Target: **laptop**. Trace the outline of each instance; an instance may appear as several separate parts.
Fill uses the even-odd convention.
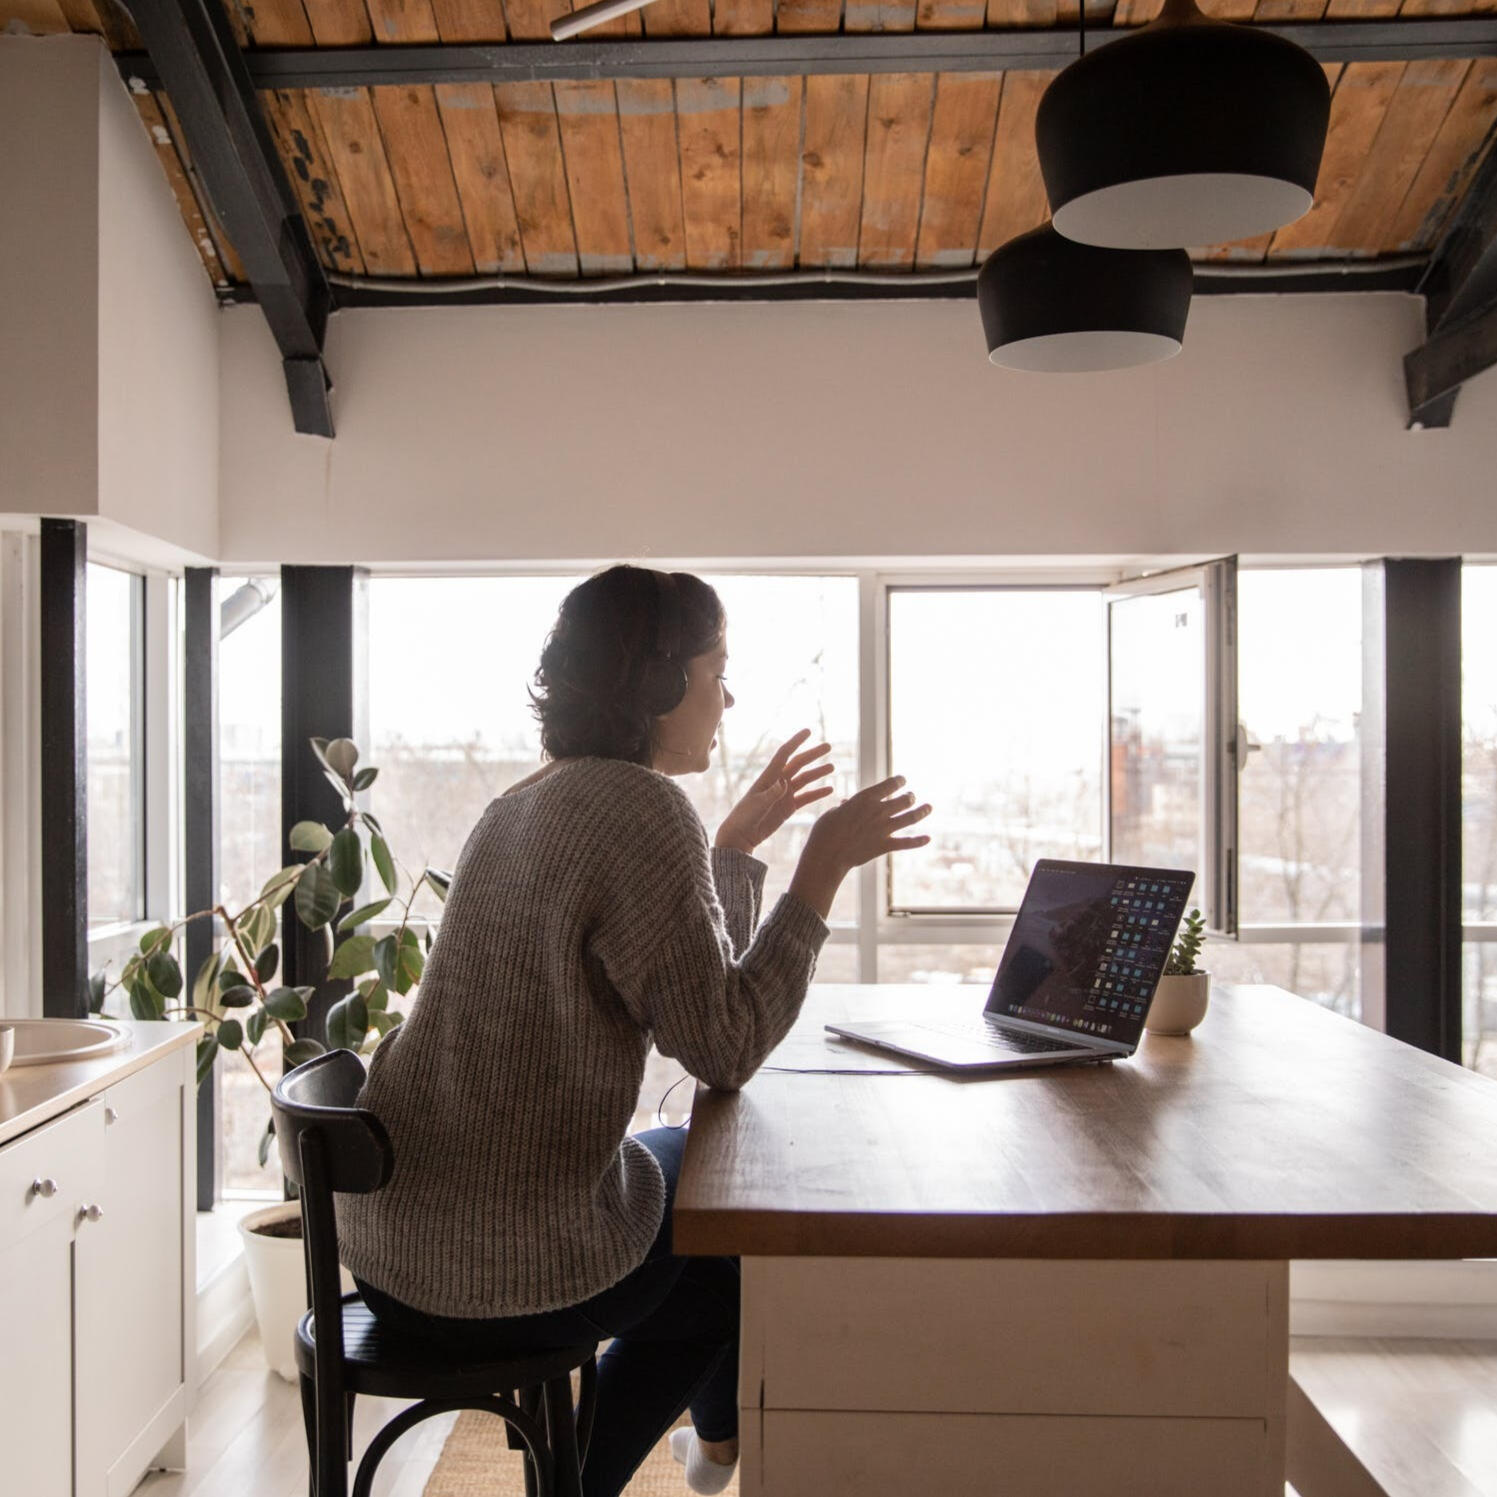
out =
[[[983,1011],[969,1021],[916,1018],[828,1024],[825,1029],[843,1038],[954,1070],[967,1071],[1104,1062],[1132,1055],[1138,1046],[1148,1009],[1162,975],[1194,881],[1193,872],[1043,859],[1036,863]]]

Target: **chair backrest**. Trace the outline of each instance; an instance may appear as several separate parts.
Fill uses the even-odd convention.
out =
[[[335,1049],[286,1073],[272,1091],[272,1111],[283,1171],[300,1188],[308,1294],[316,1323],[318,1404],[326,1400],[333,1419],[341,1420],[343,1340],[339,1259],[333,1192],[367,1194],[386,1184],[393,1170],[394,1152],[385,1128],[373,1114],[354,1105],[365,1078],[365,1067],[352,1051]]]
[[[354,1105],[367,1073],[355,1053],[342,1048],[325,1053],[285,1074],[273,1090],[272,1107],[283,1172],[295,1184],[305,1189],[300,1142],[312,1130],[323,1139],[328,1189],[346,1193],[367,1193],[383,1187],[393,1170],[393,1152],[387,1132],[375,1115]]]

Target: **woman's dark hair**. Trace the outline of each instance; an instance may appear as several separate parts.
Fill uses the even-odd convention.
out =
[[[685,692],[687,661],[714,649],[723,634],[724,614],[718,595],[707,583],[686,572],[665,573],[623,564],[594,575],[567,594],[542,653],[530,699],[540,724],[543,750],[548,759],[591,756],[651,764],[654,721],[678,704]]]

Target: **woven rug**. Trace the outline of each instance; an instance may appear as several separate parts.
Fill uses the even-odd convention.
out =
[[[521,1454],[507,1447],[504,1422],[494,1415],[466,1410],[459,1415],[425,1487],[423,1497],[523,1497],[524,1487]],[[645,1461],[626,1490],[627,1497],[689,1497],[683,1469],[671,1456],[667,1439],[662,1439]],[[738,1497],[737,1473],[725,1489],[725,1497]]]

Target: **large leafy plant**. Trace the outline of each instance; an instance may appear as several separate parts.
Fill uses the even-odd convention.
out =
[[[291,852],[306,855],[273,873],[254,900],[236,913],[219,904],[149,930],[113,981],[106,967],[90,977],[90,1005],[98,1013],[114,991],[124,990],[132,1017],[143,1020],[177,1019],[202,1021],[206,1029],[197,1046],[197,1074],[200,1085],[221,1050],[240,1054],[269,1093],[271,1085],[254,1057],[266,1040],[281,1044],[288,1069],[332,1048],[368,1051],[403,1021],[391,998],[408,996],[421,979],[432,935],[419,936],[410,923],[410,910],[423,884],[444,900],[451,875],[428,867],[414,877],[396,863],[377,818],[356,804],[356,797],[373,784],[379,771],[373,766],[358,767],[359,750],[351,740],[312,738],[311,749],[340,798],[347,818],[335,829],[314,820],[296,823],[289,836]],[[328,1010],[324,1040],[293,1034],[289,1026],[306,1018],[317,987],[278,985],[281,954],[276,940],[280,913],[288,901],[305,929],[323,932],[328,947],[327,982],[351,980],[355,987]],[[218,921],[221,941],[187,984],[174,948],[186,926],[204,919]],[[343,912],[362,889],[370,863],[384,889],[382,896]],[[396,927],[379,939],[360,928],[382,918]],[[273,1135],[268,1127],[259,1146],[263,1166]]]

